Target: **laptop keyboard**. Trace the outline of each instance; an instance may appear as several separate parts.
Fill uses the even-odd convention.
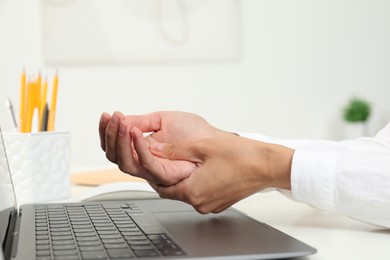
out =
[[[78,205],[54,205],[36,206],[35,211],[36,247],[36,259],[42,260],[47,259],[114,259],[149,258],[160,258],[168,256],[182,256],[186,254],[168,237],[157,223],[150,217],[143,215],[134,203],[125,203],[122,205],[106,203],[108,204]]]

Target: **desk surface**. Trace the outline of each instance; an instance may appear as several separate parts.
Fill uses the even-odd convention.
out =
[[[386,230],[345,217],[338,214],[328,212],[316,209],[306,205],[293,201],[276,191],[269,191],[255,194],[237,203],[234,207],[239,210],[260,221],[268,224],[314,247],[318,250],[317,254],[311,256],[306,259],[311,260],[319,260],[374,259],[378,260],[385,259],[390,259],[390,230]],[[79,196],[93,188],[89,186],[72,184],[72,200],[74,200]]]

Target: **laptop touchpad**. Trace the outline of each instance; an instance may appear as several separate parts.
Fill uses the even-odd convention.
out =
[[[232,210],[227,210],[219,214],[212,214],[202,215],[194,211],[172,212],[162,212],[154,213],[154,215],[166,230],[172,233],[180,233],[184,231],[188,234],[202,233],[231,232],[235,233],[252,231],[255,232],[265,227],[252,220],[244,217],[240,214]]]
[[[272,251],[276,250],[274,240],[271,244],[270,238],[276,234],[273,230],[232,210],[227,210],[218,214],[201,215],[195,211],[161,213],[154,213],[157,220],[164,229],[175,238],[180,247],[186,252],[190,254],[202,255],[218,255],[222,254],[227,255],[258,253],[261,248],[266,247]]]

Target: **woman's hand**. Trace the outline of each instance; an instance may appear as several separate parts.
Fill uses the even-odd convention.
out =
[[[274,187],[284,189],[290,189],[290,175],[293,150],[282,146],[255,141],[224,132],[208,138],[200,139],[191,143],[182,142],[175,144],[159,144],[149,147],[153,154],[159,157],[174,160],[178,159],[194,162],[197,166],[193,173],[185,179],[174,185],[164,186],[151,184],[161,197],[179,200],[189,203],[200,213],[217,213],[222,211],[244,198],[268,187]]]
[[[290,175],[293,150],[282,146],[250,140],[213,127],[200,117],[193,114],[178,112],[160,112],[139,116],[125,116],[117,111],[112,117],[106,113],[102,115],[99,127],[102,148],[106,153],[106,157],[126,173],[146,179],[161,197],[179,200],[189,203],[199,212],[205,213],[222,211],[242,199],[267,187],[272,187],[286,189],[290,189]]]
[[[106,113],[102,114],[99,125],[99,130],[101,147],[105,152],[108,159],[117,165],[122,171],[135,176],[143,178],[154,184],[167,186],[175,184],[191,175],[196,168],[196,164],[190,161],[177,159],[171,160],[154,156],[149,150],[149,145],[160,143],[170,143],[174,144],[182,142],[192,142],[197,139],[209,137],[220,131],[209,124],[202,118],[194,114],[179,112],[157,112],[145,115],[129,115],[125,116],[119,112],[115,112],[112,117]]]

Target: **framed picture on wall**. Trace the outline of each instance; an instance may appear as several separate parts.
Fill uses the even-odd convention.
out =
[[[217,60],[219,61],[237,59],[240,53],[240,4],[238,0],[114,0],[107,1],[100,0],[41,0],[44,60],[48,63],[60,64],[130,62],[209,61]]]

